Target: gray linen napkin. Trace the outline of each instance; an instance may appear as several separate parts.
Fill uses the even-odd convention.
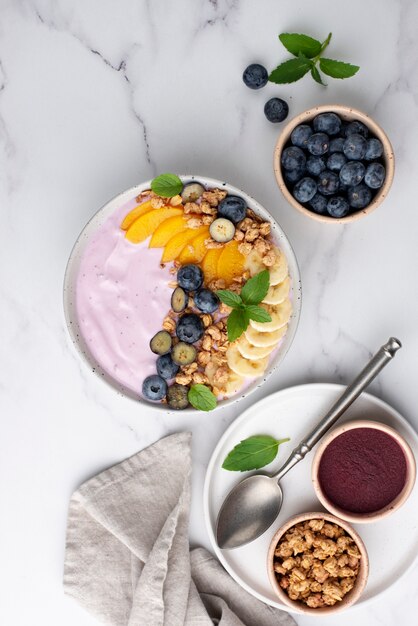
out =
[[[128,459],[106,470],[82,485],[72,496],[69,509],[64,574],[65,592],[76,599],[82,606],[105,623],[114,626],[233,626],[295,626],[294,620],[286,613],[263,604],[239,587],[211,554],[201,547],[189,553],[188,530],[191,460],[190,452],[191,438],[190,433],[179,433],[164,438]]]

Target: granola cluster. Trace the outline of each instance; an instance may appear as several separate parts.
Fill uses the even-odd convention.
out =
[[[341,601],[346,594],[353,588],[359,571],[361,555],[355,542],[340,526],[327,522],[322,519],[313,519],[295,525],[287,531],[277,544],[274,555],[274,570],[279,585],[286,592],[290,599],[301,602],[312,608],[321,608],[333,605]]]

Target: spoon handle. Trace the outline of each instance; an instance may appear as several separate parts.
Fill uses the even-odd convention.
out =
[[[279,480],[307,454],[322,437],[337,421],[346,410],[377,375],[394,356],[398,349],[402,347],[401,342],[392,336],[378,351],[355,379],[345,390],[325,416],[303,440],[299,444],[293,451],[284,464],[277,473],[271,476]]]

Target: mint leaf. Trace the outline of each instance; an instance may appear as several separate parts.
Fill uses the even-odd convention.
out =
[[[178,195],[182,191],[183,187],[183,183],[177,175],[166,173],[167,174],[162,174],[153,179],[151,183],[151,187],[152,191],[158,195],[164,197],[172,197]]]
[[[289,438],[279,440],[267,435],[256,435],[243,440],[232,449],[227,456],[222,464],[222,468],[229,471],[247,471],[255,469],[259,469],[273,461],[277,454],[279,445],[290,440]]]
[[[250,319],[259,322],[263,323],[272,321],[272,318],[267,310],[257,305],[248,305],[245,309]]]
[[[217,294],[221,301],[228,306],[235,308],[242,306],[242,300],[241,296],[229,290],[218,290]]]
[[[217,401],[216,397],[208,387],[202,384],[196,384],[191,386],[188,392],[188,399],[191,405],[195,408],[199,410],[206,411],[210,411],[214,409],[217,405]]]
[[[360,68],[358,66],[343,62],[325,58],[320,58],[319,63],[320,69],[327,75],[339,79],[343,79],[348,78],[353,76],[357,73]]]
[[[302,34],[296,34],[284,33],[279,35],[279,39],[286,49],[292,54],[297,57],[300,53],[309,58],[317,56],[321,51],[322,46],[321,42],[309,36]]]
[[[268,270],[263,270],[247,281],[241,291],[241,298],[245,305],[259,304],[265,297],[268,291],[270,284],[270,276]]]
[[[324,83],[320,74],[316,66],[313,66],[311,70],[311,75],[312,77],[315,81],[323,86],[326,86],[326,83]]]
[[[249,317],[245,309],[234,309],[229,315],[227,319],[227,325],[228,339],[231,343],[240,337],[245,330],[248,326],[249,322]]]
[[[269,77],[269,81],[278,84],[285,84],[295,82],[304,76],[311,69],[312,63],[309,59],[295,58],[284,62],[271,72]]]

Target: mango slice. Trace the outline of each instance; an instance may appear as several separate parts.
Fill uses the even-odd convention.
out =
[[[149,245],[150,248],[164,247],[174,235],[187,229],[187,221],[184,216],[176,216],[165,220],[157,227],[152,236]]]
[[[205,255],[207,251],[206,247],[205,242],[209,237],[209,227],[207,227],[207,231],[193,238],[183,249],[179,255],[178,260],[182,265],[190,263],[200,263]]]
[[[136,220],[138,218],[151,210],[153,210],[150,201],[147,201],[137,206],[126,215],[121,224],[121,230],[127,230]]]
[[[238,249],[239,245],[237,241],[233,240],[224,245],[218,260],[217,269],[217,278],[225,280],[226,286],[229,286],[233,281],[234,277],[242,275],[244,268],[245,257]]]
[[[170,239],[165,247],[162,257],[161,262],[164,263],[175,260],[180,254],[185,246],[197,236],[204,233],[207,233],[207,226],[203,226],[197,229],[192,229],[188,228],[187,230],[180,232],[176,234]]]
[[[160,209],[154,209],[137,218],[135,222],[128,228],[125,235],[128,240],[134,243],[139,243],[147,239],[163,221],[169,218],[181,215],[183,214],[183,208],[162,208]]]
[[[206,285],[218,277],[217,275],[218,261],[220,256],[223,251],[223,248],[213,248],[208,250],[201,263],[201,267],[204,274],[204,280]]]

